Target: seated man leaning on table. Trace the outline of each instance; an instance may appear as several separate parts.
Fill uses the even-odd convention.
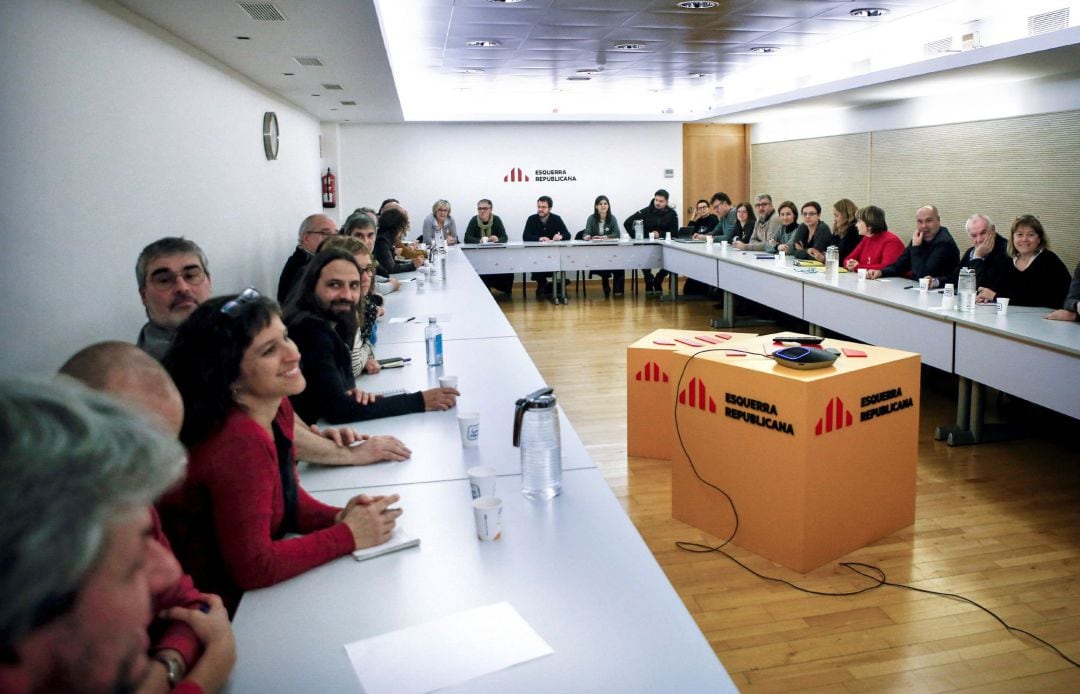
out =
[[[172,438],[178,437],[183,422],[184,406],[180,395],[164,367],[150,356],[130,343],[114,341],[97,343],[79,351],[61,367],[59,374],[76,380],[94,390],[107,393]],[[217,602],[218,611],[206,611],[208,621],[220,620],[220,624],[200,635],[184,620],[156,617],[150,628],[151,643],[149,652],[152,661],[149,673],[139,692],[166,692],[176,687],[190,672],[194,678],[201,672],[215,672],[221,677],[215,683],[202,680],[204,689],[221,687],[230,671],[235,652],[226,612]],[[196,589],[188,574],[176,571],[176,580],[153,592],[155,614],[174,608],[182,608],[182,615],[208,606],[208,597]],[[172,561],[176,562],[156,511],[152,508],[150,514],[153,541],[159,543]]]
[[[170,691],[159,665],[148,658],[149,630],[155,618],[156,598],[180,580],[181,570],[172,554],[157,538],[151,505],[157,496],[183,475],[185,462],[182,446],[110,398],[73,383],[11,382],[0,383],[0,538],[0,582],[5,598],[0,610],[0,691],[12,694],[28,693]],[[170,607],[163,617],[188,626],[206,648],[192,669],[176,677],[172,692],[187,694],[216,691],[227,681],[235,659],[235,646],[225,609],[217,595],[197,594],[206,608]]]
[[[957,286],[960,270],[965,267],[973,269],[976,274],[976,284],[978,288],[987,288],[997,291],[1004,287],[1012,263],[1008,255],[1008,241],[997,233],[995,226],[986,214],[977,213],[966,219],[965,228],[973,245],[961,256],[959,263],[951,273],[932,277],[931,288],[943,287],[947,282]]]
[[[140,332],[138,346],[160,362],[171,346],[178,328],[196,308],[211,297],[211,284],[206,256],[196,244],[183,238],[166,237],[148,245],[140,254],[135,268],[142,300],[149,320]],[[322,465],[359,465],[389,460],[397,461],[407,459],[412,453],[402,442],[391,436],[359,437],[351,430],[333,428],[322,430],[308,425],[297,415],[295,423],[295,443],[298,459]],[[358,439],[366,442],[363,446],[348,445]]]
[[[897,260],[881,269],[872,269],[867,272],[868,279],[876,279],[880,277],[906,277],[917,280],[923,277],[935,277],[948,274],[956,267],[960,256],[958,246],[946,227],[941,226],[938,209],[933,204],[918,208],[916,215],[916,227],[910,242]]]
[[[1056,310],[1045,316],[1048,319],[1054,320],[1073,321],[1080,320],[1080,305],[1077,304],[1080,302],[1080,263],[1078,263],[1074,271],[1063,308]]]
[[[353,373],[351,351],[357,329],[356,308],[362,289],[361,269],[353,255],[343,249],[331,248],[318,253],[309,264],[291,301],[283,310],[290,338],[298,346],[302,358],[301,369],[307,385],[301,393],[290,397],[298,415],[309,421],[324,420],[331,423],[345,423],[433,410],[447,410],[455,405],[458,391],[451,388],[433,388],[426,391],[387,396],[381,396],[357,390]]]
[[[736,218],[736,213],[730,196],[723,192],[718,192],[713,194],[710,200],[710,207],[717,221],[713,228],[707,232],[700,232],[693,235],[694,240],[704,239],[709,234],[719,241],[724,240],[730,243],[734,238]]]

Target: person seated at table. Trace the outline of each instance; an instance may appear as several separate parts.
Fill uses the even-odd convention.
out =
[[[711,236],[717,241],[725,240],[729,242],[733,241],[736,215],[731,198],[725,192],[717,192],[710,198],[710,208],[718,220],[711,230],[695,234],[692,238],[696,240],[704,240],[706,236]]]
[[[425,217],[422,228],[421,240],[429,245],[433,243],[440,233],[445,240],[447,245],[453,245],[458,243],[456,224],[451,214],[451,205],[447,200],[439,199],[433,205],[431,214]]]
[[[273,585],[356,550],[387,541],[402,510],[391,508],[399,497],[353,497],[343,509],[320,503],[299,486],[292,435],[294,418],[289,398],[305,390],[300,353],[287,332],[276,303],[249,289],[240,295],[214,298],[204,303],[181,327],[165,363],[184,400],[185,415],[180,437],[189,452],[189,467],[183,483],[167,492],[159,503],[162,521],[179,559],[202,588],[220,594],[231,615],[244,591]],[[302,536],[285,539],[289,533]]]
[[[157,430],[175,439],[179,434],[183,421],[183,401],[171,378],[158,361],[131,343],[108,341],[93,344],[77,352],[62,365],[58,374],[112,397],[152,424]],[[150,625],[151,642],[149,652],[153,664],[141,691],[166,691],[175,687],[189,674],[197,677],[195,668],[220,672],[221,677],[215,688],[223,685],[235,658],[235,645],[225,609],[220,607],[220,628],[206,636],[221,642],[203,640],[185,621],[158,617]],[[156,615],[177,606],[187,611],[198,610],[206,603],[204,594],[197,590],[190,576],[178,570],[175,580],[153,594],[153,608]],[[151,538],[160,545],[171,561],[176,561],[156,510],[150,508]]]
[[[749,235],[736,240],[733,244],[736,249],[743,251],[766,251],[769,238],[773,236],[780,225],[779,218],[774,209],[771,196],[767,194],[760,194],[755,197],[754,205],[757,215]]]
[[[849,256],[862,239],[859,234],[855,217],[858,208],[850,199],[842,198],[834,203],[833,210],[834,220],[832,245],[838,246],[838,255],[841,260]]]
[[[468,244],[493,243],[507,243],[508,237],[503,223],[498,215],[493,214],[493,202],[489,199],[482,199],[477,202],[477,214],[472,217],[468,223],[464,238],[464,242]],[[507,297],[512,298],[514,273],[498,273],[494,274],[480,275],[481,279],[488,288],[497,290]]]
[[[803,223],[798,226],[793,243],[795,259],[804,260],[815,260],[823,262],[825,258],[825,251],[833,240],[833,235],[828,225],[821,220],[821,205],[815,201],[808,201],[802,207]]]
[[[410,260],[396,260],[397,247],[401,245],[409,227],[409,218],[402,208],[392,207],[381,213],[373,252],[377,263],[376,269],[379,274],[388,277],[393,274],[414,271],[425,263],[422,255],[414,257]]]
[[[798,227],[798,211],[793,201],[784,201],[777,207],[777,213],[780,223],[773,235],[768,241],[766,249],[773,253],[783,252],[787,254],[793,253],[795,237]]]
[[[445,410],[454,406],[458,391],[448,388],[434,388],[420,392],[378,397],[357,389],[352,364],[352,348],[357,330],[357,307],[360,301],[364,272],[352,254],[342,249],[331,248],[316,255],[284,310],[285,321],[291,337],[303,355],[302,369],[307,385],[303,391],[292,395],[292,405],[305,421],[325,420],[330,423],[346,423],[431,410]]]
[[[947,228],[940,225],[940,217],[936,206],[928,205],[918,209],[916,215],[916,228],[911,241],[897,260],[893,263],[879,270],[869,270],[867,276],[871,279],[900,276],[918,280],[923,277],[932,277],[946,273],[956,266],[959,259],[959,250]]]
[[[732,244],[747,244],[752,235],[756,222],[752,204],[748,201],[739,203],[735,208],[736,221],[732,234]]]
[[[669,204],[669,192],[664,189],[658,189],[654,194],[652,201],[648,205],[629,216],[624,220],[623,225],[630,236],[636,236],[634,229],[634,222],[642,221],[645,238],[658,239],[670,233],[674,236],[678,231],[679,226],[677,213]],[[662,292],[662,281],[669,273],[662,269],[656,274],[655,279],[651,269],[644,269],[643,273],[646,295],[652,295],[659,296]]]
[[[369,252],[373,252],[376,239],[376,223],[373,210],[370,214],[360,211],[350,216],[342,227],[341,231],[343,235],[361,240],[367,247]],[[372,292],[374,296],[379,297],[378,301],[381,307],[381,293],[391,293],[400,289],[400,283],[396,278],[377,276]],[[319,247],[320,251],[325,244],[325,241]],[[330,237],[327,241],[332,240],[337,237]],[[370,208],[361,208],[361,210],[370,210]]]
[[[696,239],[700,236],[706,235],[710,235],[719,222],[717,215],[712,212],[709,202],[704,199],[699,199],[695,205],[691,218],[687,223],[686,226],[693,229],[691,238]]]
[[[361,280],[360,297],[356,309],[356,333],[351,350],[353,375],[358,379],[361,375],[378,373],[381,368],[374,354],[374,344],[376,340],[377,320],[381,314],[383,298],[374,291],[374,266],[370,252],[364,244],[356,238],[339,236],[328,239],[319,248],[319,252],[332,248],[340,248],[352,255],[361,269]]]
[[[226,610],[217,596],[194,591],[195,606],[173,605],[159,613],[157,599],[181,578],[181,567],[155,531],[151,505],[157,495],[184,474],[183,447],[114,400],[67,379],[61,381],[0,381],[0,503],[0,580],[5,598],[0,613],[0,691],[6,693],[169,692],[192,694],[215,692],[225,685],[235,661],[235,645]],[[152,627],[164,619],[186,626],[206,646],[194,667],[167,680],[163,665],[148,655]]]
[[[959,263],[950,274],[934,277],[931,281],[931,288],[943,287],[946,283],[952,283],[958,290],[960,271],[964,268],[974,269],[976,276],[976,287],[996,292],[1005,286],[1006,279],[1012,263],[1008,254],[1008,241],[996,231],[995,225],[987,215],[977,212],[965,221],[965,229],[973,245],[961,257]]]
[[[537,213],[528,217],[523,232],[522,239],[526,242],[545,242],[570,240],[571,236],[565,224],[560,216],[551,212],[553,201],[551,197],[544,195],[537,199]],[[553,289],[547,285],[553,273],[549,272],[534,272],[531,277],[536,283],[536,295],[538,299],[547,294],[551,294]]]
[[[859,269],[879,269],[894,262],[903,251],[904,245],[896,235],[888,230],[884,212],[881,208],[871,205],[859,209],[855,214],[858,233],[864,238],[844,260],[844,267],[853,272]]]
[[[1078,263],[1074,271],[1070,285],[1062,308],[1051,312],[1044,317],[1047,319],[1053,320],[1074,321],[1080,320],[1080,315],[1078,315],[1078,303],[1080,303],[1080,263]]]
[[[587,218],[583,237],[584,241],[605,238],[619,239],[619,228],[617,220],[611,212],[610,201],[606,195],[598,195],[594,201],[594,212]],[[597,275],[601,277],[603,290],[606,299],[612,293],[612,289],[609,278],[614,277],[614,293],[616,297],[624,296],[625,272],[622,268],[615,270],[595,270],[590,272],[590,276]]]
[[[1008,298],[1013,305],[1047,307],[1061,306],[1066,297],[1070,283],[1070,276],[1066,266],[1056,254],[1049,249],[1049,241],[1041,221],[1033,215],[1027,214],[1016,217],[1010,231],[1009,254],[1013,260],[1005,279],[1004,286],[997,292],[988,288],[980,288],[976,301],[985,302],[994,301],[999,296]]]

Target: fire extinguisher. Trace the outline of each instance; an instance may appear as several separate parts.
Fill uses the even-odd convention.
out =
[[[336,177],[328,167],[326,174],[322,176],[322,208],[336,208]]]

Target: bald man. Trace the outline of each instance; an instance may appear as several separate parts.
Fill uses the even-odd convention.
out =
[[[318,247],[325,239],[338,233],[337,223],[330,217],[324,214],[313,214],[303,220],[298,231],[298,244],[294,252],[287,261],[279,278],[277,294],[277,299],[280,304],[284,305],[291,289],[302,274],[305,267],[317,251]]]
[[[870,280],[880,277],[907,277],[917,280],[923,277],[934,277],[946,275],[955,268],[959,260],[960,254],[957,244],[946,227],[940,225],[940,215],[938,209],[931,204],[919,208],[916,213],[915,231],[910,242],[898,259],[893,263],[879,270],[868,270],[867,275]]]
[[[167,611],[168,616],[155,619],[149,626],[151,667],[140,687],[140,692],[196,692],[215,691],[225,685],[235,660],[235,645],[227,613],[220,601],[198,591],[187,574],[181,574],[179,579],[153,595],[155,615]],[[108,393],[172,437],[178,437],[184,415],[183,401],[168,373],[155,359],[133,344],[113,341],[94,344],[78,352],[61,367],[60,374],[80,381],[92,389]],[[172,557],[172,552],[155,510],[151,509],[151,541],[158,542]]]

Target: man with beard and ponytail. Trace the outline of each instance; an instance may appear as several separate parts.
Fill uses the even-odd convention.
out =
[[[290,397],[296,412],[306,421],[324,420],[330,423],[345,423],[432,410],[447,410],[455,405],[458,391],[451,388],[435,388],[424,391],[380,398],[357,390],[353,374],[350,349],[356,333],[356,308],[361,292],[361,270],[352,254],[337,248],[320,251],[308,265],[299,282],[299,290],[284,310],[289,335],[301,352],[301,369],[308,386],[300,394]]]

